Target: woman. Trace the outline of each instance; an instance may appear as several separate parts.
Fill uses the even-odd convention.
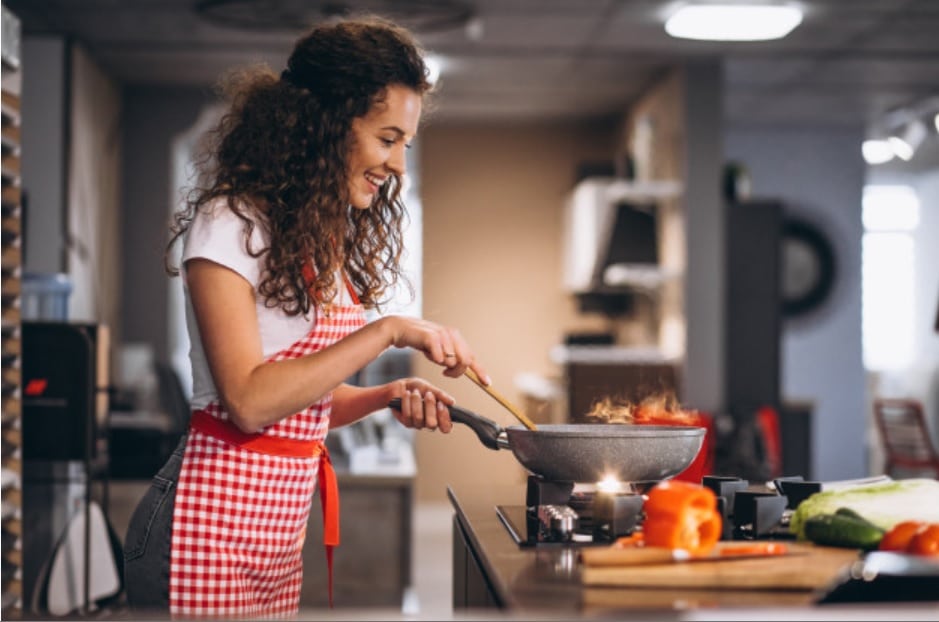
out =
[[[417,132],[424,97],[430,89],[420,49],[406,31],[384,20],[369,18],[318,26],[298,42],[280,78],[263,68],[246,72],[230,82],[231,108],[214,133],[215,143],[200,186],[177,216],[170,245],[184,238],[182,265],[193,372],[192,416],[189,432],[137,508],[125,541],[125,572],[128,600],[134,609],[154,613],[168,610],[173,617],[290,617],[297,613],[302,571],[301,552],[312,495],[318,481],[323,504],[327,560],[338,541],[337,489],[323,441],[329,428],[346,425],[385,407],[392,398],[403,398],[396,417],[404,426],[449,432],[451,396],[423,379],[410,378],[367,389],[342,383],[389,347],[414,348],[456,378],[469,367],[488,382],[487,374],[457,330],[415,318],[388,316],[366,324],[362,307],[376,307],[399,278],[404,207],[400,197],[406,150]]]

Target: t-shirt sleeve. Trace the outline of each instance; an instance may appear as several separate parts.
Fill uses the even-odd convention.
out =
[[[264,255],[254,257],[246,251],[244,237],[246,223],[229,209],[226,204],[216,203],[211,210],[199,212],[194,219],[186,235],[181,261],[184,267],[188,260],[196,258],[204,258],[224,266],[236,272],[254,286],[258,284]],[[251,248],[255,250],[265,247],[260,226],[255,226],[252,236]],[[182,275],[185,279],[185,269]]]

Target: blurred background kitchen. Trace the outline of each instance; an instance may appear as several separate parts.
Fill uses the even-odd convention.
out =
[[[936,444],[939,417],[939,4],[928,0],[801,0],[801,20],[786,36],[766,41],[706,41],[670,36],[663,24],[681,3],[668,0],[407,0],[320,2],[285,0],[170,0],[158,2],[3,0],[3,611],[67,613],[120,606],[119,547],[131,509],[187,424],[189,371],[180,282],[162,271],[168,218],[177,209],[199,135],[218,117],[214,83],[225,68],[262,61],[279,70],[303,25],[351,10],[370,10],[414,28],[438,74],[438,91],[410,157],[408,266],[417,297],[401,294],[389,309],[460,327],[490,371],[496,387],[538,422],[578,421],[603,396],[635,401],[664,394],[713,418],[714,468],[759,479],[791,474],[824,481],[893,472],[875,416],[876,399],[911,399],[925,415],[916,441]],[[510,452],[490,452],[464,427],[447,436],[404,430],[385,412],[330,436],[341,474],[345,519],[336,573],[338,605],[400,607],[406,612],[446,616],[450,604],[448,484],[522,479],[525,474]],[[392,350],[350,381],[367,384],[414,373],[438,380],[463,406],[508,425],[513,418],[469,381],[446,379],[422,359]],[[323,606],[325,575],[318,546],[309,546],[304,607]],[[67,567],[91,558],[96,569],[91,586]]]

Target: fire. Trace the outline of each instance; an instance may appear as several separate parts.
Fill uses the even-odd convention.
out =
[[[596,487],[598,492],[613,494],[621,492],[624,487],[623,483],[614,476],[612,475],[606,475],[604,478],[596,483]]]
[[[694,425],[697,419],[698,412],[681,408],[676,399],[673,395],[652,395],[637,403],[632,403],[615,400],[609,397],[605,397],[596,402],[586,417],[590,421],[601,423],[645,424],[652,423],[667,423],[685,425]]]

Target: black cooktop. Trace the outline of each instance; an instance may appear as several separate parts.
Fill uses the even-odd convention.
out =
[[[540,520],[531,514],[524,505],[496,505],[496,513],[515,542],[522,547],[547,546],[576,546],[609,545],[611,540],[595,538],[590,517],[582,514],[577,526],[570,539],[559,540],[545,531]]]

